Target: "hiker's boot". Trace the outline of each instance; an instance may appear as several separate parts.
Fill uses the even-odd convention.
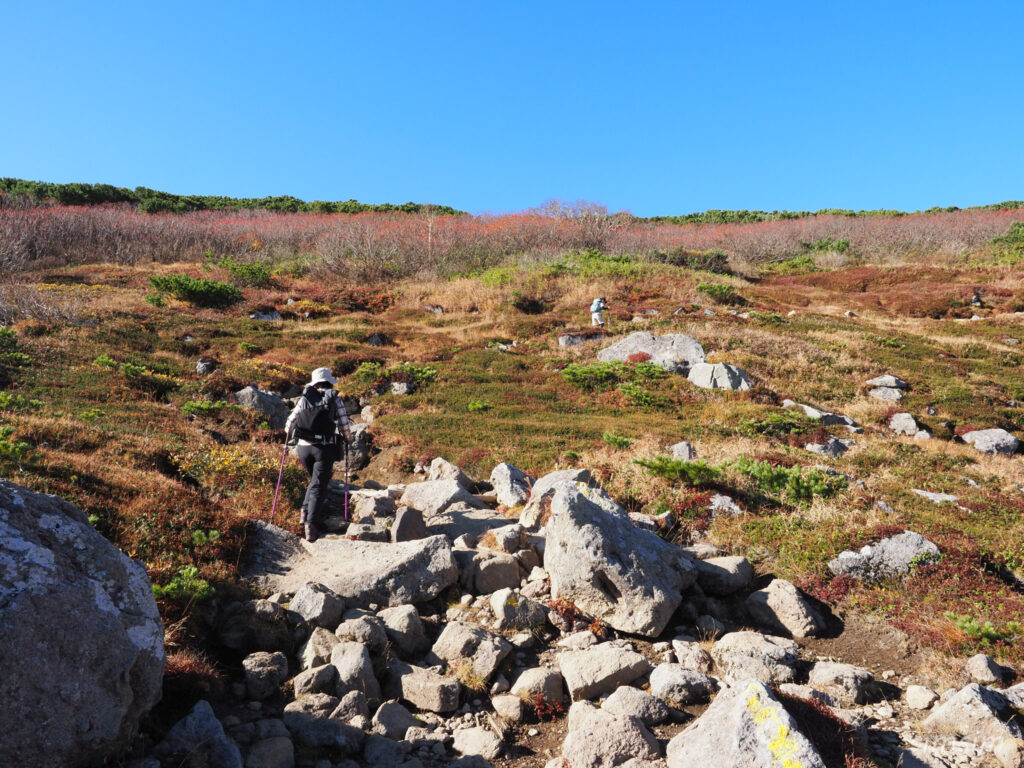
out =
[[[318,532],[316,528],[312,524],[307,522],[304,528],[305,535],[305,539],[309,542],[313,542],[317,540],[318,536]]]

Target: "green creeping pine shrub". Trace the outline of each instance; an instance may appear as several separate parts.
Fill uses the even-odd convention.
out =
[[[736,297],[733,287],[728,285],[715,283],[701,283],[696,286],[697,291],[706,295],[717,303],[725,304],[734,301]]]
[[[762,268],[762,271],[769,274],[782,275],[794,274],[812,272],[817,272],[818,268],[814,260],[814,257],[810,255],[802,255],[784,261],[765,264]]]
[[[1006,244],[1011,245],[1020,244],[1024,244],[1024,221],[1016,221],[1011,224],[1009,230],[1005,235],[993,237],[989,242],[993,244]]]
[[[708,465],[705,461],[687,461],[680,459],[673,459],[665,455],[659,455],[649,460],[639,459],[634,459],[634,463],[644,467],[648,474],[672,481],[680,481],[692,486],[698,486],[718,480],[722,475],[719,468]]]
[[[655,405],[655,398],[639,384],[631,381],[625,381],[620,384],[618,388],[628,402],[633,405],[641,407],[649,407]]]
[[[419,387],[434,381],[438,374],[438,370],[432,366],[410,362],[402,362],[388,371],[389,375],[393,376],[397,374],[401,374],[415,381]]]
[[[179,299],[198,306],[211,307],[225,307],[242,300],[243,294],[237,287],[231,284],[205,279],[198,279],[179,274],[160,276],[150,276],[150,284],[158,290],[168,293]]]
[[[828,498],[847,487],[847,479],[841,476],[830,476],[816,470],[805,470],[799,466],[787,467],[776,466],[766,461],[751,460],[742,456],[733,465],[737,471],[753,479],[759,488],[767,493],[780,495],[794,502],[810,502],[815,496]]]
[[[179,601],[185,600],[190,601],[200,601],[214,595],[214,589],[208,582],[200,578],[198,570],[194,565],[182,567],[166,586],[152,584],[152,589],[155,599],[161,599]]]
[[[28,399],[21,395],[4,391],[0,391],[0,411],[27,411],[43,406],[42,400]]]
[[[144,296],[145,301],[155,307],[160,308],[165,307],[164,295],[161,291],[156,293],[149,293]]]
[[[198,547],[214,543],[220,540],[220,532],[215,529],[204,531],[201,529],[197,529],[192,532],[192,537],[194,544]]]
[[[112,370],[118,367],[118,363],[109,356],[105,352],[94,359],[93,364],[100,368]]]
[[[629,364],[618,361],[600,361],[592,364],[571,364],[562,370],[562,376],[570,383],[586,391],[604,390],[625,381],[637,383],[656,380],[668,374],[658,365],[648,362]]]
[[[181,412],[186,415],[212,415],[229,406],[225,400],[211,401],[201,401],[189,401],[182,405]]]
[[[10,439],[14,431],[14,426],[5,426],[0,429],[0,459],[12,460],[20,464],[28,452],[31,448],[30,444],[26,442],[16,442]]]
[[[265,351],[263,347],[256,343],[246,341],[242,341],[237,344],[237,348],[240,353],[249,356],[253,356],[261,354]]]
[[[834,240],[830,237],[825,237],[818,240],[807,243],[803,243],[804,248],[811,251],[830,252],[842,253],[849,249],[850,245],[850,241],[847,237],[838,240]]]
[[[31,357],[19,351],[19,346],[16,335],[13,329],[6,327],[0,327],[0,368],[7,367],[23,366],[31,363]]]
[[[955,624],[965,635],[986,645],[1004,640],[1008,640],[1020,633],[1020,624],[1016,622],[1009,622],[1003,631],[998,630],[991,621],[987,621],[980,625],[974,617],[967,615],[958,615],[952,612],[946,612],[944,616]]]
[[[743,420],[737,427],[737,431],[742,435],[750,437],[761,436],[781,438],[791,434],[803,434],[812,428],[807,419],[791,412],[774,412],[762,419]]]
[[[489,404],[482,401],[473,400],[468,403],[468,410],[471,412],[481,412],[489,410],[491,407]]]
[[[219,260],[215,262],[217,266],[228,271],[236,283],[249,286],[260,287],[267,287],[271,281],[271,271],[268,265],[255,262],[239,262],[224,254]],[[207,251],[205,255],[208,261],[213,261],[213,251]]]
[[[602,436],[603,441],[614,448],[625,449],[633,444],[634,440],[629,438],[617,435],[611,432],[604,432]]]
[[[354,373],[356,380],[365,384],[371,384],[377,381],[383,376],[384,370],[382,364],[377,362],[363,362],[358,367]]]

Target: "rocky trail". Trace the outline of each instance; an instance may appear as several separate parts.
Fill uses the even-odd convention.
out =
[[[120,764],[134,768],[205,766],[212,768],[439,768],[443,766],[529,768],[696,768],[708,765],[812,767],[1024,766],[1024,684],[1012,685],[1017,674],[982,654],[956,662],[960,685],[938,688],[935,660],[893,627],[835,613],[788,581],[756,570],[749,558],[702,542],[683,548],[659,536],[672,520],[625,510],[586,469],[559,470],[536,478],[509,464],[498,464],[487,480],[475,479],[438,457],[405,484],[353,486],[349,521],[335,502],[323,538],[311,543],[261,520],[249,526],[240,573],[258,598],[224,603],[211,622],[216,643],[240,662],[224,693],[203,699],[157,740],[144,732]],[[74,506],[5,482],[0,485],[0,565],[11,586],[0,594],[0,641],[4,650],[35,655],[19,674],[0,681],[0,689],[22,730],[6,737],[0,763],[32,766],[92,750],[97,756],[128,745],[143,712],[154,704],[163,657],[159,620],[142,570],[98,536]],[[707,389],[747,389],[751,379],[736,366],[706,363],[702,347],[692,339],[639,333],[603,350],[599,359],[615,361],[643,351],[656,363]],[[940,558],[940,548],[914,531],[901,531],[855,551],[837,552],[828,569],[852,579],[900,584],[913,567]],[[845,427],[852,437],[808,444],[805,450],[834,457],[852,447],[863,429],[851,418],[791,401],[783,404],[827,425]],[[999,429],[964,434],[964,440],[983,453],[1013,453],[1017,439]],[[866,382],[871,397],[896,404],[909,383],[888,374]],[[26,690],[45,690],[55,713],[45,724],[18,707]],[[98,653],[72,661],[69,635],[87,631]],[[896,433],[929,440],[910,414],[895,414],[889,427]],[[248,401],[277,418],[283,411],[271,394],[256,391]],[[712,514],[736,514],[735,502],[718,494]],[[49,601],[57,585],[74,587],[75,600]],[[664,451],[688,461],[693,450],[682,442]]]

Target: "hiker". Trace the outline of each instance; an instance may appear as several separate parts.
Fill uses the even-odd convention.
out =
[[[603,328],[605,324],[603,313],[604,310],[608,309],[608,305],[606,304],[605,297],[598,297],[592,303],[590,309],[592,322],[592,326],[600,327]]]
[[[341,450],[346,450],[351,438],[350,423],[344,406],[333,387],[338,381],[325,366],[314,370],[296,405],[288,417],[285,428],[289,440],[293,437],[297,440],[297,455],[311,478],[301,508],[301,522],[304,526],[306,540],[312,542],[320,536],[324,504],[332,474],[334,462],[341,458]],[[339,443],[339,435],[344,438],[344,444]]]

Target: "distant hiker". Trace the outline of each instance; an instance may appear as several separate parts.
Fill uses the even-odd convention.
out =
[[[605,323],[603,312],[604,310],[608,309],[608,305],[606,304],[605,297],[600,297],[593,300],[590,309],[592,322],[592,326],[604,328]]]
[[[344,406],[333,387],[338,381],[327,367],[315,369],[298,402],[288,417],[285,428],[287,436],[297,438],[297,455],[311,478],[301,508],[301,521],[304,525],[305,539],[312,542],[320,536],[324,506],[335,462],[341,457],[341,450],[346,450],[351,438],[350,423]],[[339,443],[339,436],[343,437],[345,444]]]

